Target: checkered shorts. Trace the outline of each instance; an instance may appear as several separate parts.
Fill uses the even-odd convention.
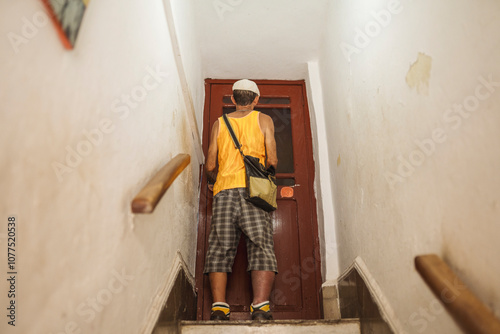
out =
[[[209,246],[205,263],[204,273],[217,272],[231,272],[241,234],[243,232],[246,237],[246,241],[248,257],[248,265],[247,270],[272,271],[277,272],[277,264],[274,251],[273,228],[270,214],[243,199],[246,195],[246,188],[236,188],[221,191],[214,197],[211,229],[209,237]]]

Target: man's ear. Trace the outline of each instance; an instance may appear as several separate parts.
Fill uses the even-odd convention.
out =
[[[233,95],[231,95],[231,100],[234,105],[236,105],[236,103]]]
[[[253,102],[254,105],[257,105],[259,100],[260,96],[257,95]]]

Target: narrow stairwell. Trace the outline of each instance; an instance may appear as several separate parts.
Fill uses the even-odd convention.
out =
[[[253,333],[267,333],[300,334],[304,333],[311,334],[322,334],[326,333],[343,334],[360,334],[360,323],[358,319],[347,320],[287,320],[265,321],[260,322],[254,321],[229,321],[225,322],[205,321],[182,321],[178,328],[163,326],[158,326],[152,334],[172,334],[176,333],[183,334],[231,334],[236,333],[240,334]]]

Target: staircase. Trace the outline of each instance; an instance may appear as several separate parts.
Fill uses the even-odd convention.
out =
[[[326,333],[343,334],[360,334],[360,323],[358,319],[348,320],[286,320],[264,321],[181,321],[179,326],[159,326],[154,330],[153,334],[228,334],[267,333],[300,334],[304,333],[311,334],[322,334]]]

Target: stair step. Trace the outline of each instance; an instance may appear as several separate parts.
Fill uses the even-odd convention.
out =
[[[360,328],[359,319],[349,319],[347,320],[291,320],[259,321],[182,321],[180,326],[182,334],[231,334],[236,333],[241,334],[254,333],[273,334],[277,333],[296,334],[322,334],[326,333],[343,334],[360,334]],[[171,334],[173,329],[158,327],[154,330],[154,334]]]

